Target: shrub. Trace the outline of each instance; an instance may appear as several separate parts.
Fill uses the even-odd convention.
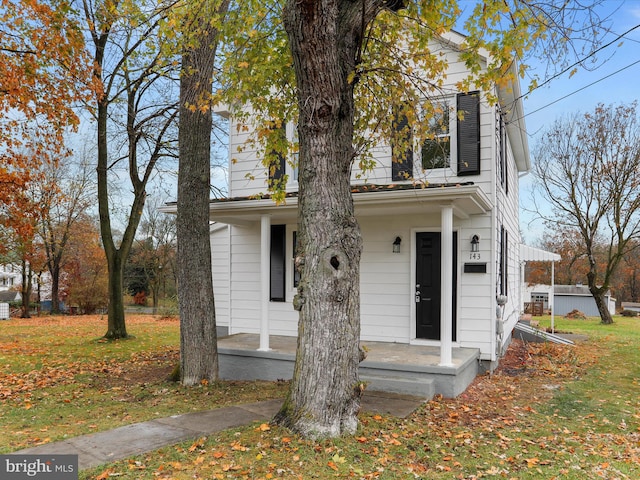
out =
[[[135,304],[138,305],[145,306],[147,302],[147,296],[145,292],[143,291],[139,291],[141,292],[136,293],[133,298]]]
[[[623,310],[621,313],[622,316],[627,317],[636,317],[638,316],[640,312],[635,311],[631,310]]]

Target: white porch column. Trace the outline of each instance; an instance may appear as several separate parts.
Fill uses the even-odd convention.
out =
[[[269,351],[269,295],[270,281],[270,252],[271,220],[269,215],[261,215],[260,232],[261,241],[260,254],[260,299],[261,309],[260,332],[260,340],[259,351]]]
[[[452,342],[453,302],[452,303],[453,294],[453,208],[451,204],[446,204],[441,206],[441,303],[440,366],[453,366],[452,357]]]

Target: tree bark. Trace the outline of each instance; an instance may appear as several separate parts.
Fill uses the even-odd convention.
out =
[[[614,324],[613,319],[611,314],[608,308],[608,303],[605,296],[605,292],[600,289],[596,289],[596,292],[592,291],[592,294],[599,312],[601,319],[601,324]]]
[[[108,287],[109,297],[107,327],[107,331],[104,336],[109,339],[120,339],[128,337],[124,312],[123,287],[123,271],[124,263],[121,259],[120,251],[116,248],[113,238],[110,219],[108,187],[108,155],[107,128],[108,110],[106,99],[102,98],[98,101],[97,116],[97,141],[98,159],[97,170],[98,208],[99,213],[101,237],[107,260],[108,270]]]
[[[22,313],[21,318],[31,318],[30,311],[30,307],[32,288],[32,272],[30,263],[23,258],[22,261],[22,285],[21,289],[22,301]]]
[[[349,78],[356,70],[365,28],[386,4],[382,1],[320,0],[287,0],[284,10],[284,22],[292,52],[296,77],[299,111],[298,132],[300,145],[299,180],[298,249],[295,262],[302,274],[295,303],[299,313],[298,344],[293,378],[288,395],[274,421],[310,438],[334,437],[355,432],[363,387],[358,378],[358,366],[364,356],[359,346],[360,316],[359,266],[362,248],[361,233],[355,216],[350,187],[351,166],[355,155],[353,147],[354,117],[354,82]]]
[[[209,224],[210,158],[212,123],[211,96],[218,31],[210,25],[211,13],[226,13],[230,1],[224,0],[220,3],[205,0],[202,4],[205,12],[198,12],[196,22],[203,32],[197,40],[197,46],[184,53],[180,86],[179,141],[179,162],[177,212],[177,275],[181,338],[180,372],[181,383],[185,385],[199,384],[202,380],[215,381],[218,377],[218,364],[215,307],[211,265],[211,254]]]
[[[60,309],[59,292],[60,269],[59,262],[55,262],[50,269],[51,277],[51,296],[52,300],[51,309],[51,314],[57,314],[61,313]]]

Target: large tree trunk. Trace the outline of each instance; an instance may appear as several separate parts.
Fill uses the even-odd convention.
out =
[[[22,301],[22,313],[21,318],[31,318],[30,311],[30,307],[32,288],[32,272],[30,264],[24,259],[22,261],[22,285],[21,289]]]
[[[381,9],[385,2],[368,0],[357,2],[349,0],[287,0],[284,11],[284,21],[293,57],[298,90],[299,117],[298,130],[300,146],[299,169],[299,245],[295,260],[301,271],[301,278],[295,303],[299,316],[298,344],[294,374],[289,393],[275,421],[307,437],[332,437],[355,432],[362,391],[358,376],[358,365],[364,357],[359,347],[360,321],[359,265],[362,248],[360,229],[355,217],[350,188],[351,165],[354,159],[353,139],[354,115],[353,81],[348,78],[355,70],[365,28]]]
[[[587,242],[587,255],[590,267],[587,277],[588,287],[593,297],[599,312],[602,324],[614,324],[613,319],[609,310],[605,296],[609,288],[609,279],[611,275],[609,272],[614,271],[617,263],[615,260],[609,260],[609,264],[614,266],[607,267],[607,272],[604,276],[604,281],[602,285],[597,285],[596,281],[598,277],[597,272],[597,264],[593,250],[593,245],[591,242]]]
[[[60,269],[59,262],[55,262],[52,267],[50,271],[51,275],[51,292],[52,297],[51,314],[60,314],[59,289]]]
[[[220,13],[226,12],[230,1],[224,0],[216,7],[219,2],[204,0],[202,5],[205,9],[195,16],[203,32],[196,47],[184,53],[180,86],[179,146],[179,162],[177,212],[177,275],[181,338],[180,373],[182,385],[195,385],[203,380],[214,381],[218,379],[218,362],[215,308],[211,264],[211,254],[209,224],[210,160],[212,117],[210,98],[217,43],[217,30],[210,25],[210,20],[216,9]]]
[[[599,312],[602,324],[614,324],[613,319],[611,314],[608,308],[608,303],[605,296],[607,292],[608,288],[604,288],[589,284],[589,289],[592,294]]]
[[[123,285],[123,276],[124,264],[118,251],[109,257],[108,264],[109,277],[108,286],[109,299],[108,308],[108,329],[105,335],[106,339],[122,339],[128,337],[125,318],[124,308]]]
[[[104,336],[109,339],[122,339],[128,337],[125,320],[123,290],[123,270],[124,262],[122,254],[123,250],[128,251],[125,247],[128,235],[125,235],[120,245],[120,249],[116,248],[111,227],[108,188],[108,158],[107,123],[108,109],[104,100],[98,103],[97,128],[98,142],[97,140],[98,158],[97,173],[98,205],[101,237],[107,260],[108,270],[108,293],[109,297],[108,312],[108,329]]]

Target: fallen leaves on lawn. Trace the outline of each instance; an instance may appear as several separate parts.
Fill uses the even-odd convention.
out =
[[[465,393],[454,399],[436,398],[424,404],[406,420],[375,414],[361,416],[361,429],[354,437],[315,442],[287,436],[288,431],[266,423],[258,424],[224,439],[211,438],[183,460],[183,471],[190,471],[198,478],[345,478],[364,479],[393,478],[439,478],[472,480],[489,477],[507,478],[559,478],[570,473],[583,478],[631,478],[622,471],[621,465],[638,465],[640,454],[640,433],[624,423],[611,424],[612,433],[576,431],[560,419],[546,418],[538,410],[554,395],[555,389],[546,389],[544,385],[556,385],[559,389],[568,381],[580,376],[597,361],[592,352],[546,345],[514,343],[498,371],[477,378]],[[172,469],[171,465],[165,465],[165,471]]]

